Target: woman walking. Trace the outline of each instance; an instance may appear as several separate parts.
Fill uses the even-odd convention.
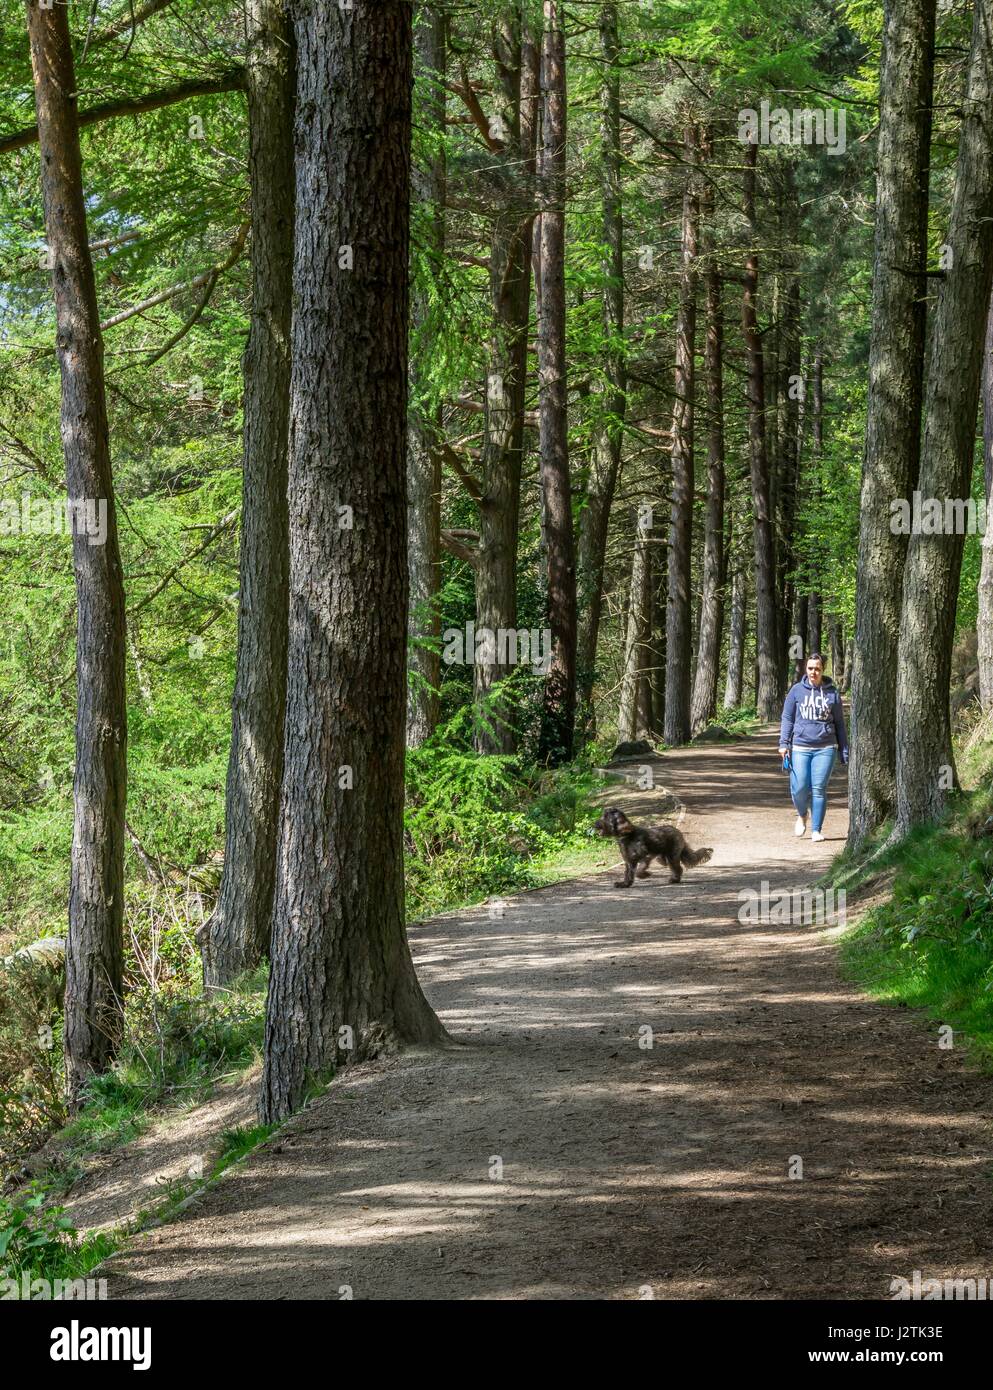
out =
[[[805,675],[789,692],[784,703],[779,742],[779,757],[784,760],[789,756],[791,796],[797,813],[794,833],[799,837],[805,833],[807,815],[811,817],[811,839],[818,842],[824,839],[822,831],[826,809],[826,789],[838,751],[844,764],[848,763],[848,745],[841,696],[831,679],[824,676],[824,657],[819,653],[811,653],[807,658]]]

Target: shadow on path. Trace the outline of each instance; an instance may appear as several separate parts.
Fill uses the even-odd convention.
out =
[[[660,872],[624,891],[612,888],[616,870],[506,900],[506,916],[494,922],[483,908],[422,923],[411,934],[419,975],[459,1047],[444,1053],[415,1053],[349,1070],[267,1146],[232,1171],[180,1220],[139,1240],[107,1267],[111,1297],[179,1299],[372,1299],[601,1298],[767,1298],[887,1298],[892,1277],[989,1277],[991,1082],[967,1068],[960,1050],[944,1053],[924,1021],[864,1000],[837,976],[832,934],[811,926],[741,922],[742,890],[801,888],[823,871],[844,835],[843,777],[833,779],[824,844],[794,840],[788,795],[771,731],[742,743],[668,753],[657,766],[690,810],[683,826],[692,844],[713,845],[714,860],[671,887]]]

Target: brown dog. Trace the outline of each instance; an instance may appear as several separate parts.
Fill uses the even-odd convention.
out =
[[[647,876],[652,858],[664,860],[670,868],[670,883],[680,883],[684,866],[692,867],[708,861],[713,853],[712,847],[694,851],[690,849],[681,831],[674,826],[666,824],[654,827],[635,827],[621,810],[607,807],[593,828],[603,837],[617,837],[625,866],[625,878],[613,885],[619,889],[631,886],[636,873],[641,878]]]

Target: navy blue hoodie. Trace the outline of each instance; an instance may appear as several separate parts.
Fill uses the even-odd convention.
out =
[[[784,703],[779,740],[779,747],[787,747],[794,743],[810,747],[827,747],[837,742],[843,761],[847,762],[848,746],[841,696],[830,677],[823,677],[821,685],[815,689],[806,675],[789,692]]]

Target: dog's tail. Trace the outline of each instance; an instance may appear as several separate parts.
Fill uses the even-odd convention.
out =
[[[711,858],[713,854],[713,849],[708,847],[693,851],[688,846],[684,846],[680,856],[682,864],[692,867],[708,862]]]

